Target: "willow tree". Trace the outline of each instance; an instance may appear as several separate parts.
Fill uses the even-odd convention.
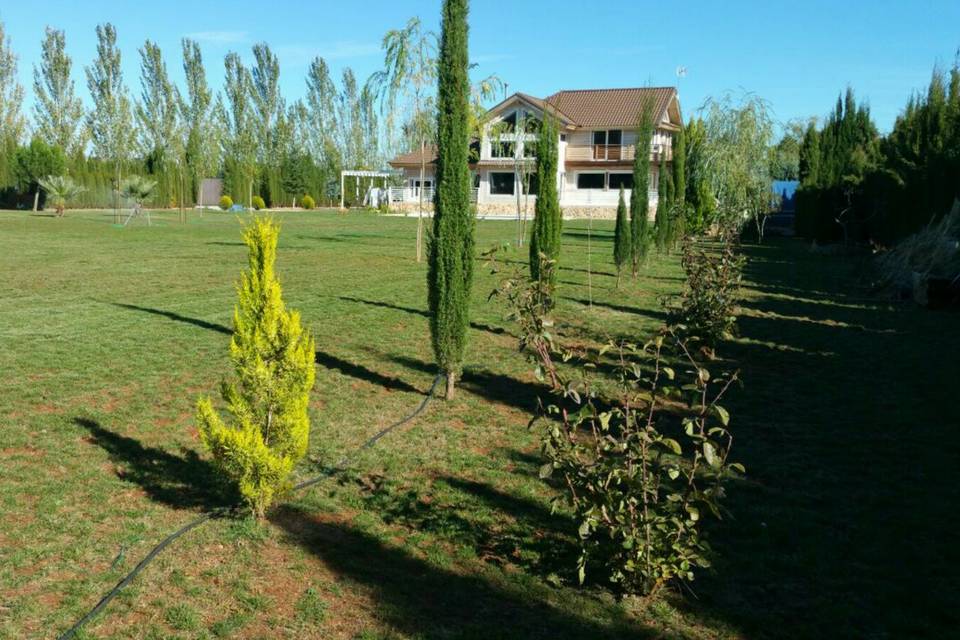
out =
[[[423,204],[427,141],[433,137],[433,116],[435,104],[431,89],[435,85],[437,74],[437,35],[432,31],[423,29],[419,17],[412,17],[403,29],[388,31],[383,38],[384,68],[371,76],[370,83],[380,100],[382,112],[386,115],[385,125],[387,141],[391,142],[398,114],[400,116],[408,146],[417,146],[420,151],[420,180],[416,250],[416,259],[418,263],[422,260]]]
[[[37,133],[47,144],[57,146],[66,154],[70,155],[81,152],[85,141],[83,125],[84,110],[80,98],[76,95],[74,82],[71,78],[72,61],[65,51],[65,32],[47,27],[42,45],[40,67],[34,67],[34,93],[36,98],[33,110]]]
[[[531,278],[547,283],[551,289],[556,285],[557,262],[561,250],[562,216],[557,189],[558,149],[558,134],[556,124],[551,117],[545,117],[537,141],[537,172],[538,190],[535,210],[534,227],[529,246],[529,259]],[[547,271],[543,271],[544,261],[553,263]]]
[[[633,278],[637,277],[640,265],[645,259],[649,249],[650,238],[648,217],[649,212],[650,152],[655,123],[654,105],[651,100],[645,99],[638,114],[637,137],[635,148],[633,170],[633,187],[631,191],[630,202],[631,265]]]
[[[469,105],[467,0],[444,0],[438,71],[438,113],[437,122],[438,142],[433,227],[428,254],[428,296],[432,344],[437,363],[446,377],[446,398],[453,399],[456,380],[461,371],[469,319],[469,306],[473,272],[475,216],[470,202],[469,141]]]
[[[94,108],[88,115],[87,123],[95,155],[102,159],[113,163],[117,188],[115,220],[119,224],[119,192],[122,175],[122,165],[131,155],[135,133],[129,97],[123,81],[120,50],[117,45],[117,35],[115,27],[110,22],[96,27],[98,41],[97,56],[92,65],[86,68],[87,84],[93,100]]]

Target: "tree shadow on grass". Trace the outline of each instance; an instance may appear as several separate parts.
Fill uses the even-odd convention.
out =
[[[469,392],[496,403],[514,407],[531,413],[536,409],[538,397],[546,397],[551,393],[546,386],[522,381],[510,376],[493,372],[489,370],[466,367],[457,386]],[[391,354],[382,354],[388,359],[409,369],[435,375],[437,366],[414,358]]]
[[[146,446],[137,440],[104,428],[98,421],[84,417],[78,417],[72,422],[88,431],[91,442],[107,452],[112,462],[118,466],[117,474],[122,480],[139,485],[151,500],[178,509],[191,509],[200,508],[204,511],[237,504],[239,495],[222,481],[222,477],[211,463],[201,458],[194,450],[182,449],[182,455],[177,455],[160,448]]]
[[[617,608],[611,612],[615,621],[608,626],[591,621],[542,600],[537,592],[503,582],[495,585],[479,576],[462,574],[436,566],[397,547],[388,545],[373,535],[343,523],[320,518],[299,507],[282,507],[273,513],[271,521],[285,531],[289,539],[315,555],[344,578],[369,590],[378,605],[377,614],[388,624],[402,633],[425,639],[476,639],[493,640],[573,638],[646,638],[660,635],[658,631],[631,621]]]
[[[338,371],[344,375],[384,387],[389,390],[416,393],[423,393],[422,391],[399,378],[383,374],[372,370],[357,363],[345,360],[318,350],[315,357],[316,364],[326,368]]]
[[[340,300],[351,302],[387,309],[398,311],[413,315],[417,315],[424,318],[430,318],[430,313],[426,310],[403,306],[387,302],[368,300],[350,296],[339,296]],[[470,324],[471,328],[497,335],[510,335],[504,328],[473,321]]]
[[[637,307],[630,307],[608,302],[593,300],[591,305],[627,314],[646,316],[659,321],[666,321],[669,315],[665,312]],[[577,298],[565,296],[561,296],[561,298],[585,306],[589,306],[592,302],[587,299]]]
[[[170,311],[142,306],[126,303],[110,302],[111,305],[123,308],[142,312],[167,318],[175,321],[193,325],[201,328],[210,330],[229,335],[233,335],[233,330],[223,325],[183,315]]]

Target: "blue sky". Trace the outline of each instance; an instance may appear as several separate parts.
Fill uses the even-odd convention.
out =
[[[591,88],[675,84],[679,64],[689,69],[679,88],[686,117],[708,97],[745,89],[768,99],[779,121],[826,113],[848,83],[869,102],[880,130],[888,130],[912,91],[925,87],[934,63],[950,66],[960,42],[960,0],[738,1],[653,2],[634,0],[591,2],[568,0],[502,2],[494,0],[474,0],[471,5],[471,58],[479,64],[477,75],[495,72],[514,90],[543,96],[563,88]],[[233,49],[249,60],[252,43],[266,40],[280,56],[283,93],[290,100],[303,96],[305,69],[314,55],[324,56],[337,76],[344,67],[352,66],[361,81],[382,63],[379,41],[386,30],[402,26],[410,16],[419,15],[431,28],[438,28],[440,0],[307,2],[286,0],[217,2],[203,0],[151,2],[108,0],[0,2],[0,15],[20,61],[19,72],[31,103],[32,67],[38,60],[45,25],[65,29],[79,93],[87,100],[83,68],[95,57],[95,24],[109,20],[117,26],[127,84],[135,95],[139,90],[139,57],[137,50],[148,37],[160,45],[176,80],[182,80],[179,39],[187,35],[200,40],[212,84],[219,88],[223,73],[222,56]]]

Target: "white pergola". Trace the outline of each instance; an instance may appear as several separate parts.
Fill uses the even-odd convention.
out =
[[[378,178],[383,178],[383,187],[387,187],[387,179],[396,175],[399,172],[393,171],[354,170],[341,170],[340,208],[344,209],[344,197],[345,177],[369,178],[373,179]],[[357,180],[356,195],[359,199],[359,180]]]

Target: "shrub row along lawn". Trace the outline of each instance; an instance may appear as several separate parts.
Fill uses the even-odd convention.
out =
[[[470,342],[461,392],[452,404],[437,400],[416,421],[360,455],[351,469],[276,508],[262,527],[248,520],[216,520],[189,534],[157,559],[83,634],[88,638],[524,638],[942,636],[957,624],[957,551],[954,544],[959,411],[950,394],[960,377],[957,317],[874,300],[856,286],[856,266],[847,258],[809,254],[798,244],[782,242],[750,248],[741,336],[717,351],[741,368],[745,386],[730,398],[735,459],[747,465],[747,480],[731,487],[730,516],[711,530],[715,564],[684,592],[618,602],[601,583],[575,587],[576,540],[569,514],[549,510],[553,490],[538,479],[538,436],[526,427],[541,388],[497,302],[486,301],[498,278],[478,264]],[[70,212],[64,220],[0,211],[0,638],[48,638],[67,628],[169,531],[231,498],[202,454],[193,419],[197,395],[216,394],[216,382],[229,371],[227,354],[237,278],[247,259],[236,215],[210,212],[179,225],[175,213],[154,213],[154,227],[114,228],[111,212]],[[425,265],[414,262],[415,219],[315,212],[283,214],[278,266],[287,305],[299,310],[317,340],[317,381],[311,405],[311,454],[298,475],[308,478],[417,406],[434,377],[426,318]],[[645,337],[664,321],[660,298],[678,293],[683,274],[675,256],[653,257],[638,280],[615,290],[611,224],[596,222],[588,241],[587,223],[574,222],[564,226],[559,316],[585,344],[612,337]],[[478,250],[514,238],[513,222],[478,222]],[[512,248],[506,260],[524,264],[527,250]]]

